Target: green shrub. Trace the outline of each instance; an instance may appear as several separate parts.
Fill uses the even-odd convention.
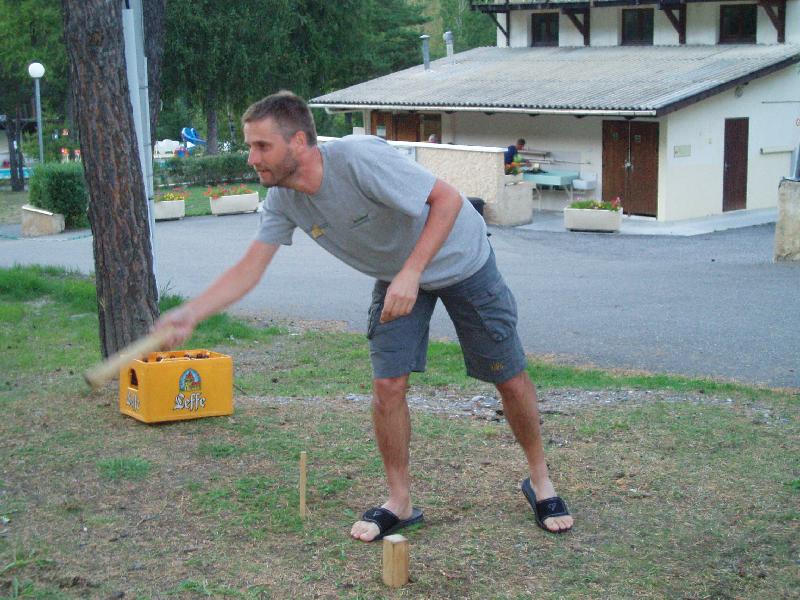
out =
[[[226,182],[253,181],[257,178],[253,168],[247,165],[247,153],[230,152],[217,155],[211,155],[169,158],[162,162],[157,161],[154,166],[154,172],[157,180],[161,185],[176,184],[191,184],[206,185]]]
[[[29,182],[30,189],[29,200],[31,204],[39,208],[64,215],[66,228],[77,228],[89,226],[86,213],[88,204],[88,196],[85,183],[82,165],[78,163],[46,163],[35,167]]]

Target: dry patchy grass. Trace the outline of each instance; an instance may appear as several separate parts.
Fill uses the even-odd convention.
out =
[[[737,401],[710,401],[695,397],[679,402],[655,393],[639,402],[605,404],[601,392],[563,414],[546,414],[545,439],[557,486],[578,518],[574,532],[557,537],[538,530],[518,486],[524,472],[520,454],[505,423],[476,418],[414,412],[413,470],[416,502],[425,509],[426,525],[410,532],[412,584],[390,592],[380,582],[381,546],[352,542],[346,532],[363,509],[382,500],[383,487],[366,405],[342,398],[296,399],[237,395],[235,416],[152,426],[141,424],[117,413],[114,388],[93,395],[46,393],[0,395],[3,459],[0,593],[22,597],[162,598],[709,598],[790,597],[796,589],[797,527],[796,412]],[[309,519],[304,523],[296,516],[299,450],[309,451]]]

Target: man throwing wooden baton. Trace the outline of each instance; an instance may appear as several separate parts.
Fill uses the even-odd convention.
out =
[[[520,485],[543,530],[564,533],[574,524],[565,503],[556,494],[545,463],[535,388],[527,373],[525,356],[516,329],[516,303],[497,268],[483,220],[462,194],[375,136],[350,136],[318,146],[313,118],[305,102],[290,92],[280,92],[254,103],[243,116],[245,142],[250,148],[248,161],[258,173],[262,184],[270,186],[257,235],[242,258],[197,297],[162,316],[155,328],[174,327],[169,343],[173,347],[185,341],[200,321],[234,303],[257,284],[280,245],[291,245],[293,231],[299,227],[334,256],[375,279],[367,327],[373,371],[373,415],[375,434],[388,482],[388,498],[382,506],[371,508],[351,528],[351,537],[368,543],[403,527],[422,521],[423,513],[412,505],[409,474],[410,419],[405,393],[410,372],[425,370],[430,318],[437,300],[441,300],[454,324],[469,375],[497,386],[509,424],[527,459],[529,476]]]

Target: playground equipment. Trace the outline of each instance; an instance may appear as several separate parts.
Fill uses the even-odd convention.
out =
[[[191,127],[184,127],[181,131],[181,136],[182,140],[186,143],[188,150],[189,148],[190,153],[194,147],[200,145],[205,145],[206,141],[200,138],[199,134],[195,128]]]

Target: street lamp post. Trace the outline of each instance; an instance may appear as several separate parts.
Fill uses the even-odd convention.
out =
[[[45,67],[40,63],[34,62],[29,65],[28,70],[29,75],[35,80],[35,101],[36,109],[37,127],[39,150],[39,156],[40,164],[44,164],[43,142],[41,109],[40,90],[40,78],[45,74]]]

